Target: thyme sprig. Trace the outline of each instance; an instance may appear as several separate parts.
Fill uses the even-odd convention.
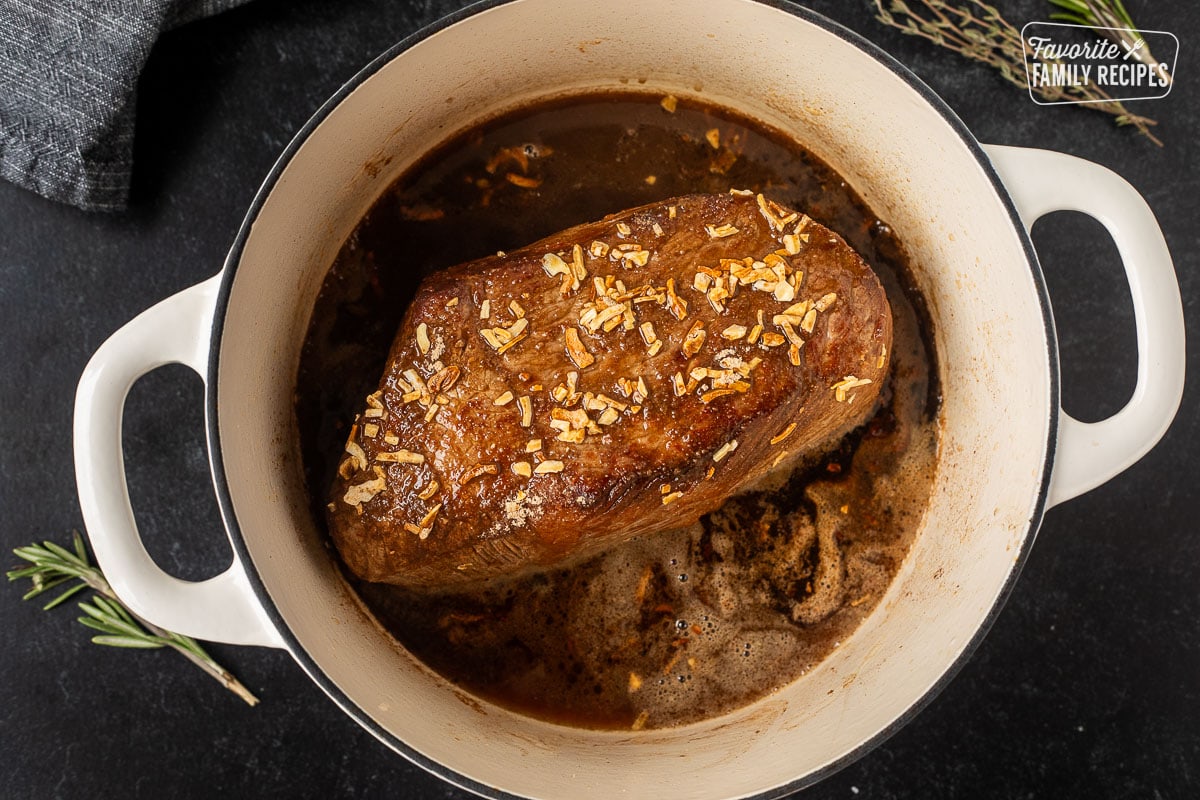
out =
[[[956,4],[938,0],[874,0],[880,21],[909,35],[918,36],[970,59],[982,62],[998,70],[1005,81],[1024,89],[1028,86],[1025,76],[1026,56],[1033,58],[1018,29],[1010,23],[992,6],[980,0],[965,0]],[[1032,89],[1049,102],[1074,101],[1090,101],[1081,107],[1111,113],[1117,126],[1131,126],[1157,145],[1163,144],[1149,129],[1158,122],[1147,117],[1130,112],[1122,103],[1094,84],[1083,86],[1059,86],[1043,85]],[[1058,63],[1044,58],[1047,63]]]
[[[1153,57],[1148,44],[1138,30],[1121,0],[1048,0],[1061,10],[1050,15],[1051,19],[1090,28],[1114,41],[1133,58],[1153,68],[1160,63]],[[1168,83],[1171,76],[1163,71],[1162,76]]]
[[[98,567],[90,563],[81,535],[73,532],[73,552],[51,541],[15,548],[14,553],[30,565],[6,572],[10,582],[29,577],[32,587],[22,598],[29,600],[61,587],[67,587],[42,607],[47,610],[55,608],[87,588],[95,592],[88,602],[77,603],[84,615],[77,621],[99,633],[91,639],[95,644],[138,649],[154,649],[168,647],[178,652],[252,707],[260,701],[227,670],[218,664],[194,639],[159,627],[139,617],[122,604]]]

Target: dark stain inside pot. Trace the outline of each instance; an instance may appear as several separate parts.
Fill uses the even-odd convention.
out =
[[[303,457],[316,519],[346,439],[346,427],[378,379],[393,336],[421,278],[433,270],[527,243],[618,210],[686,193],[750,188],[809,215],[841,234],[875,269],[887,290],[894,317],[893,372],[874,417],[832,449],[728,502],[691,527],[636,540],[571,568],[432,595],[351,580],[367,607],[399,642],[451,681],[488,700],[547,720],[593,728],[652,728],[684,724],[731,711],[790,683],[815,667],[878,604],[911,544],[930,493],[935,464],[938,398],[928,317],[897,238],[833,170],[793,141],[737,114],[684,101],[632,94],[577,97],[514,112],[448,142],[408,171],[379,199],[344,245],[326,279],[308,331],[299,372],[297,403]]]

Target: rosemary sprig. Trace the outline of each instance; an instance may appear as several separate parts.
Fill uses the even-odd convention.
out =
[[[50,541],[17,548],[13,552],[31,565],[9,571],[6,575],[11,582],[29,577],[33,587],[22,597],[27,601],[64,585],[68,587],[42,607],[48,611],[88,588],[95,593],[89,602],[81,602],[77,605],[84,613],[78,622],[100,633],[92,638],[93,643],[110,646],[143,649],[171,647],[253,707],[260,701],[229,672],[221,666],[192,638],[158,627],[134,614],[122,604],[99,569],[90,563],[81,535],[74,531],[73,538],[74,552]]]
[[[1058,19],[1089,27],[1121,27],[1131,29],[1136,29],[1132,19],[1120,0],[1048,0],[1052,4],[1065,10],[1051,15],[1051,19]]]
[[[880,21],[905,33],[923,38],[966,57],[989,65],[998,70],[1006,81],[1024,89],[1029,85],[1024,77],[1026,54],[1032,57],[1017,28],[1003,18],[995,8],[980,0],[965,0],[957,5],[941,0],[913,0],[912,5],[904,0],[874,0]],[[1133,113],[1101,88],[1093,84],[1085,86],[1041,86],[1033,89],[1048,101],[1093,100],[1082,107],[1111,113],[1117,126],[1132,126],[1157,145],[1162,146],[1162,142],[1150,132],[1150,127],[1157,124],[1155,120]]]
[[[1048,0],[1051,4],[1063,10],[1050,14],[1051,19],[1091,28],[1114,41],[1133,58],[1151,67],[1157,67],[1159,62],[1154,58],[1144,37],[1137,31],[1136,26],[1121,0]],[[1162,76],[1168,83],[1172,77],[1164,72]]]

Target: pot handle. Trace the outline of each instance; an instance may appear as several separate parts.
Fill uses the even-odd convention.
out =
[[[169,363],[184,363],[207,381],[206,375],[213,311],[219,285],[219,274],[158,303],[126,324],[101,345],[84,370],[77,389],[74,422],[74,449],[76,474],[82,517],[98,563],[111,586],[125,604],[139,616],[166,629],[205,640],[235,644],[283,647],[283,641],[261,607],[237,555],[226,572],[199,582],[183,581],[162,571],[149,556],[141,540],[132,511],[125,474],[121,436],[124,401],[134,382],[147,372]]]
[[[1107,168],[1073,156],[1039,149],[986,145],[985,149],[1008,191],[1027,230],[1044,214],[1059,210],[1078,210],[1104,224],[1115,242],[1125,270],[1134,307],[1138,361],[1136,385],[1131,398],[1121,410],[1105,420],[1086,424],[1061,411],[1056,452],[1047,503],[1051,507],[1091,490],[1135,463],[1162,438],[1179,408],[1185,377],[1185,331],[1179,287],[1168,248],[1154,215],[1141,195],[1125,180]]]

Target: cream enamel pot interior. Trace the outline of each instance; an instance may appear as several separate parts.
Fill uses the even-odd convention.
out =
[[[119,595],[138,613],[161,625],[208,640],[286,648],[337,704],[390,747],[454,783],[487,796],[717,798],[780,794],[817,780],[879,741],[931,697],[987,628],[1018,572],[1046,508],[1089,490],[1133,463],[1163,435],[1179,403],[1184,373],[1182,307],[1170,258],[1152,213],[1131,186],[1102,167],[1056,153],[979,145],[938,98],[890,58],[849,32],[801,8],[753,0],[618,1],[517,0],[473,7],[407,40],[374,62],[326,104],[290,145],[259,192],[222,272],[146,311],[112,336],[88,364],[76,395],[75,448],[81,505],[95,554]],[[939,472],[920,535],[888,594],[860,628],[814,671],[777,694],[724,717],[674,730],[621,733],[577,730],[525,718],[463,695],[381,633],[344,585],[307,510],[291,406],[299,347],[321,278],[347,234],[386,185],[429,148],[474,122],[530,100],[569,92],[633,88],[692,97],[739,109],[795,136],[837,169],[899,234],[914,256],[934,320],[943,402]],[[124,480],[120,430],[123,398],[137,376],[168,362],[186,363],[205,378],[208,441],[214,484],[235,557],[228,571],[205,582],[183,582],[158,570],[139,541]],[[1108,226],[1126,266],[1136,317],[1139,364],[1135,395],[1118,414],[1098,424],[1080,424],[1059,409],[1057,349],[1045,286],[1025,228],[1055,208],[1085,211]]]

